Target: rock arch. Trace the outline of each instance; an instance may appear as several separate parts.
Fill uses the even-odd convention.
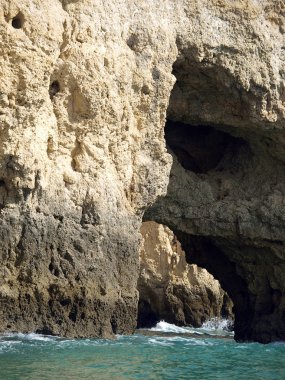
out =
[[[162,197],[145,213],[145,220],[153,220],[168,225],[178,237],[190,261],[204,267],[218,279],[235,304],[235,339],[246,341],[254,340],[264,343],[285,339],[285,296],[284,276],[285,270],[284,237],[284,195],[285,183],[282,140],[282,132],[278,132],[259,115],[262,95],[253,89],[246,92],[222,65],[216,65],[215,60],[198,62],[193,57],[190,49],[183,51],[174,66],[173,72],[177,80],[171,95],[165,132],[166,143],[173,160],[166,198]]]
[[[141,228],[142,242],[140,252],[140,273],[138,281],[139,302],[138,305],[138,327],[152,327],[158,322],[162,320],[166,322],[181,326],[186,326],[201,327],[203,323],[208,321],[214,318],[218,320],[222,318],[228,319],[227,327],[232,327],[233,318],[232,309],[233,305],[232,301],[228,295],[221,287],[220,283],[208,272],[203,268],[186,262],[185,254],[178,239],[168,227],[152,222],[143,222]]]

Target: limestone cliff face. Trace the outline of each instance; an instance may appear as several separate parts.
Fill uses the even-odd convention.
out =
[[[224,284],[236,303],[237,338],[265,340],[284,339],[284,225],[284,100],[284,1],[266,0],[205,1],[183,0],[94,1],[88,0],[0,0],[0,34],[1,38],[0,71],[0,238],[0,330],[42,331],[71,336],[109,336],[116,332],[131,332],[136,324],[139,229],[144,211],[166,193],[172,158],[165,150],[164,129],[167,107],[169,121],[199,126],[207,125],[242,141],[237,142],[219,135],[214,139],[218,152],[211,152],[211,133],[207,130],[206,149],[191,133],[192,149],[170,141],[174,154],[174,163],[165,203],[150,210],[146,218],[159,220],[184,234],[187,254],[195,252],[187,238],[207,237],[223,253],[220,266],[211,254],[205,258],[206,264]],[[218,271],[223,267],[230,268],[228,277]],[[234,290],[228,280],[235,275]],[[210,152],[206,161],[202,161],[204,151]]]
[[[140,255],[140,274],[138,282],[139,299],[138,318],[138,327],[148,327],[161,320],[179,325],[190,325],[195,327],[199,327],[207,320],[214,317],[232,318],[232,302],[226,293],[222,290],[218,281],[210,274],[206,270],[195,265],[186,263],[185,255],[177,239],[168,227],[153,222],[143,222],[141,230],[143,240]]]
[[[41,331],[70,336],[110,336],[115,332],[132,332],[136,325],[139,227],[144,208],[165,192],[171,160],[165,149],[163,138],[163,126],[169,95],[174,82],[171,69],[177,51],[173,32],[168,36],[168,22],[161,23],[154,15],[155,9],[144,2],[135,6],[128,2],[61,1],[6,1],[0,0],[0,19],[1,48],[0,141],[0,204],[1,208],[0,287],[0,330]],[[162,6],[156,16],[167,14],[166,7]]]

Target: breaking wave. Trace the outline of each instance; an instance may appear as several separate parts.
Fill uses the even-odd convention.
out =
[[[204,329],[215,330],[222,331],[220,330],[231,332],[233,329],[233,321],[229,319],[227,319],[213,318],[203,323],[202,328]]]
[[[233,330],[232,332],[233,323],[231,320],[214,318],[207,321],[200,328],[186,327],[181,327],[162,321],[158,322],[156,326],[150,329],[150,331],[164,333],[188,334],[193,334],[202,335],[202,334],[214,336],[233,336]]]
[[[150,329],[150,331],[158,332],[173,333],[181,334],[186,333],[195,333],[196,331],[195,332],[196,329],[188,327],[180,327],[173,324],[168,323],[164,321],[159,321],[156,326]]]

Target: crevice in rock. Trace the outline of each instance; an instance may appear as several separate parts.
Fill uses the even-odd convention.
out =
[[[77,319],[78,309],[76,305],[74,304],[72,307],[72,308],[68,316],[71,321],[75,323]]]
[[[71,166],[74,171],[80,171],[80,157],[83,153],[83,150],[82,143],[76,139],[74,148],[73,149],[71,152],[72,161],[71,162]]]
[[[49,269],[50,273],[56,277],[60,277],[60,271],[57,264],[54,259],[55,258],[51,258],[51,261],[49,265]]]
[[[47,157],[48,155],[49,159],[52,159],[52,155],[56,150],[54,141],[53,137],[50,136],[47,141]]]
[[[60,91],[60,85],[58,80],[54,80],[50,85],[49,89],[49,93],[51,100],[53,99],[56,94]]]
[[[115,316],[112,316],[110,320],[111,328],[112,328],[112,332],[115,334],[117,334],[118,330],[118,327],[117,322]]]

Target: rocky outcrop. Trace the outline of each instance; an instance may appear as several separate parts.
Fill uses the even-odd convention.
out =
[[[136,325],[139,230],[145,210],[166,193],[172,156],[166,152],[163,132],[167,109],[170,126],[190,125],[194,142],[187,147],[174,141],[170,131],[166,135],[174,160],[167,196],[145,215],[145,219],[158,220],[171,227],[185,246],[187,258],[204,264],[220,281],[235,303],[236,338],[265,341],[285,339],[284,305],[284,156],[284,9],[282,1],[227,0],[135,1],[108,0],[103,2],[67,0],[0,0],[1,71],[0,116],[0,322],[0,331],[41,331],[70,336],[110,336],[115,332],[131,332]],[[205,139],[195,136],[199,129],[206,133]],[[210,135],[213,128],[221,133]]]
[[[143,239],[142,247],[140,253],[140,274],[138,282],[139,299],[138,316],[138,327],[151,327],[157,322],[161,320],[179,325],[190,325],[196,327],[200,327],[205,321],[215,317],[232,319],[232,303],[229,297],[222,289],[218,281],[204,269],[192,264],[187,264],[184,253],[179,242],[172,232],[166,226],[160,225],[154,222],[146,222],[142,224],[141,231]]]

